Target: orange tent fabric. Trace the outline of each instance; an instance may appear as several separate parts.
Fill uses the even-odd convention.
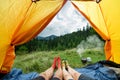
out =
[[[4,73],[9,72],[12,66],[15,56],[14,48],[16,44],[17,45],[24,43],[28,41],[34,37],[40,32],[44,29],[51,20],[61,8],[65,2],[64,0],[39,0],[41,1],[33,0],[0,0],[0,34],[0,72]],[[37,2],[34,2],[35,1]]]
[[[120,24],[119,20],[120,18],[120,7],[119,3],[120,5],[120,0],[87,0],[89,1],[83,0],[81,1],[75,0],[71,2],[73,3],[73,4],[78,11],[83,14],[86,18],[91,24],[92,26],[105,41],[106,39],[105,50],[106,58],[107,60],[111,60],[117,63],[120,63],[120,32],[119,34],[120,26],[119,28]],[[96,2],[96,1],[100,1],[101,2]]]
[[[19,45],[24,43],[28,41],[34,37],[45,28],[48,24],[62,7],[65,3],[68,0],[39,0],[41,1],[35,0],[0,0],[0,45],[0,72],[4,73],[9,72],[12,66],[15,56],[14,49],[15,45]],[[92,26],[105,41],[106,39],[105,50],[106,58],[107,60],[111,60],[115,62],[120,63],[119,56],[120,58],[120,32],[119,34],[120,26],[119,28],[120,22],[119,23],[120,15],[120,0],[75,0],[71,0],[72,3],[79,12],[82,13],[91,24]],[[96,1],[101,1],[97,3]]]

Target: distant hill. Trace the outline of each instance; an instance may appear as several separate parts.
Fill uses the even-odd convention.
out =
[[[52,40],[56,38],[58,36],[54,35],[52,35],[45,37],[37,36],[37,39],[40,40]]]

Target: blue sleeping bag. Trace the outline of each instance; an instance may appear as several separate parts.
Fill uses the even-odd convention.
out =
[[[98,62],[99,63],[92,64],[92,65],[81,68],[76,68],[75,70],[83,74],[84,75],[85,75],[92,78],[96,80],[118,80],[117,77],[116,73],[112,70],[108,68],[103,66],[103,64],[102,64]],[[37,77],[38,75],[39,77],[39,73],[35,72],[32,72],[27,74],[23,74],[21,69],[19,69],[13,68],[10,73],[9,73],[5,76],[4,76],[3,80],[32,80],[32,79]]]
[[[37,77],[38,76],[40,75],[36,72],[32,72],[27,74],[23,74],[22,70],[20,69],[13,68],[11,71],[11,72],[4,76],[5,77],[1,80],[32,80],[32,79]]]
[[[98,62],[99,63],[94,64],[81,68],[77,68],[74,70],[78,71],[78,72],[83,74],[96,80],[118,80],[116,73],[112,70],[104,66],[102,65],[104,64],[102,64]]]

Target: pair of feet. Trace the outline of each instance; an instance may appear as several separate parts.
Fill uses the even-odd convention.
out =
[[[54,69],[59,68],[57,69],[61,68],[61,58],[59,57],[55,57],[53,62],[52,67]]]
[[[67,61],[62,61],[62,66],[61,66],[61,60],[60,57],[57,57],[57,58],[55,57],[53,63],[51,67],[47,69],[46,71],[40,74],[40,76],[43,76],[45,78],[45,80],[50,80],[52,76],[55,77],[59,78],[60,80],[64,79],[64,80],[69,80],[69,79],[78,80],[79,77],[80,76],[80,73],[79,73],[73,69],[69,66]],[[57,68],[57,70],[56,70],[55,74],[54,74],[54,71]],[[67,68],[67,70],[66,69]],[[61,68],[62,67],[62,68]],[[54,75],[53,75],[54,74]]]
[[[59,57],[55,57],[51,67],[49,68],[45,71],[41,73],[40,72],[40,76],[44,77],[46,79],[44,80],[49,80],[53,77],[56,77],[60,79],[61,80],[62,80],[62,75],[61,62],[61,58]],[[54,75],[54,71],[57,67],[57,69],[55,73]]]

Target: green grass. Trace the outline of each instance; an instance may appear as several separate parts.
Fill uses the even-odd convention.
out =
[[[69,63],[70,66],[74,68],[77,68],[85,66],[81,63],[81,59],[79,55],[76,51],[76,49],[69,49],[71,50],[59,51],[48,51],[34,52],[27,54],[21,54],[23,53],[16,55],[15,63],[14,61],[13,69],[14,68],[19,68],[23,70],[23,72],[25,72],[26,73],[36,71],[34,72],[39,72],[39,73],[44,71],[51,66],[51,65],[53,61],[54,57],[56,57],[60,56],[62,60],[63,59],[67,59]],[[83,57],[88,57],[88,56],[92,58],[92,62],[94,63],[100,60],[105,60],[105,57],[103,51],[87,50],[86,50],[83,55]]]

